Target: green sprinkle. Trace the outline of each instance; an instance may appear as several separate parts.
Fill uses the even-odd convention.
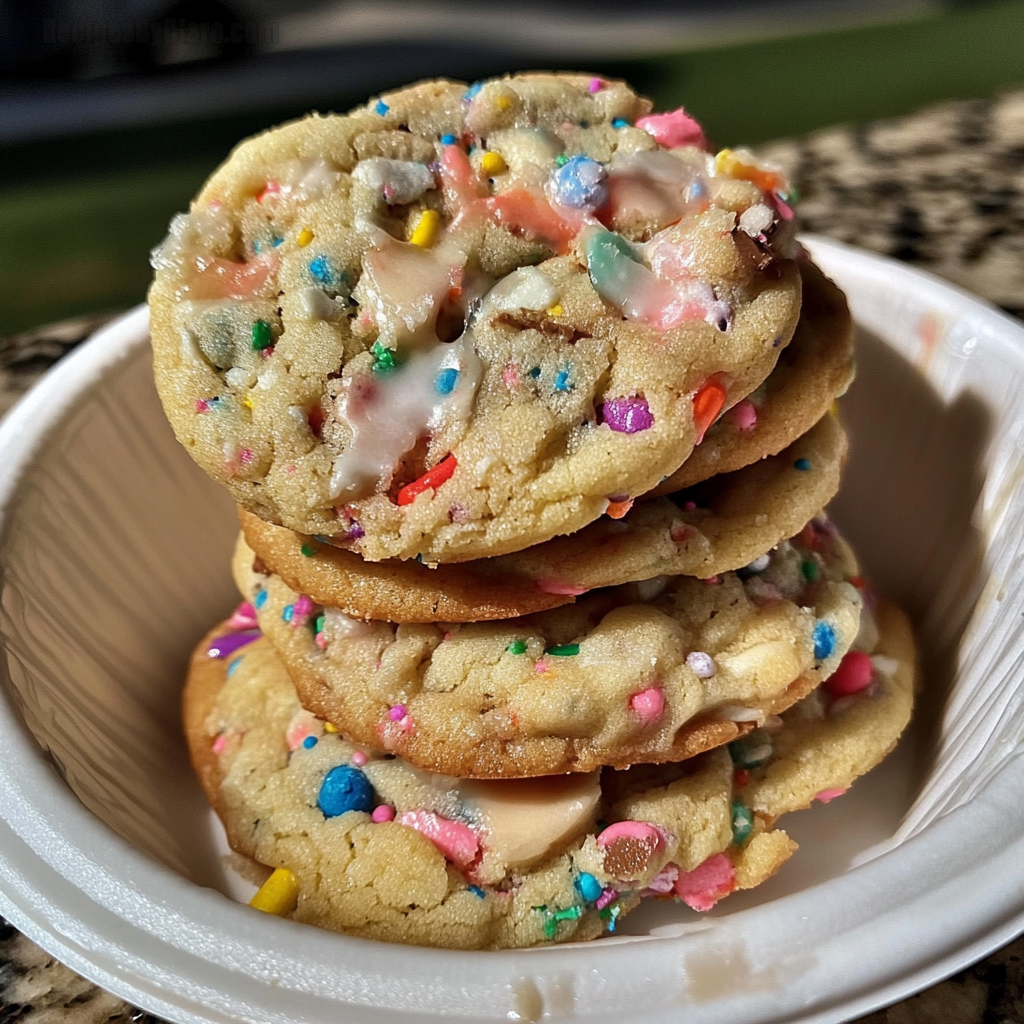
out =
[[[737,845],[742,846],[750,836],[753,830],[753,813],[741,801],[733,801],[732,806],[732,826],[733,842]]]
[[[555,162],[558,167],[564,166],[568,162],[569,158],[564,154],[560,154],[555,157]]]
[[[515,655],[520,655],[526,653],[527,645],[525,641],[521,640],[514,640],[508,644],[506,650]]]
[[[371,352],[375,360],[372,370],[379,374],[384,374],[392,371],[400,365],[396,353],[382,345],[378,340],[371,348]]]
[[[325,615],[323,612],[315,618],[315,632],[319,633],[323,632],[325,625]]]
[[[578,655],[580,650],[580,645],[577,643],[572,643],[568,644],[563,644],[555,645],[547,649],[545,653],[552,656],[561,657],[566,657]]]
[[[300,549],[303,556],[310,557],[316,554],[318,549],[314,545],[303,543]]]
[[[577,906],[573,906],[554,912],[554,918],[556,921],[569,920],[575,920],[580,918],[583,912],[581,907]]]
[[[553,939],[556,937],[558,929],[558,923],[554,916],[550,916],[545,919],[544,928],[544,934],[547,939]]]
[[[819,579],[819,569],[817,563],[810,560],[801,562],[801,571],[806,581],[813,583]]]
[[[273,342],[273,337],[271,327],[269,323],[263,320],[256,320],[252,326],[252,348],[257,351],[262,351],[272,346]]]

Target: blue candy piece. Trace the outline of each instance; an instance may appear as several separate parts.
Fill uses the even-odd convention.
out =
[[[459,372],[457,368],[445,368],[440,370],[435,379],[435,388],[438,393],[442,395],[446,395],[451,394],[455,387],[458,380]]]
[[[795,469],[799,471],[807,471],[811,469],[811,461],[802,457],[795,460],[793,464]]]
[[[565,370],[561,370],[556,375],[554,387],[555,390],[561,392],[566,392],[572,389],[569,383],[569,372]]]
[[[827,658],[834,652],[837,639],[836,632],[833,626],[825,621],[819,620],[815,625],[812,636],[814,647],[814,656],[816,660],[822,660]]]
[[[481,887],[474,885],[467,886],[467,890],[475,896],[480,899],[486,898],[486,893]]]
[[[327,818],[333,818],[352,810],[371,812],[375,805],[375,797],[373,787],[363,772],[349,765],[340,765],[330,770],[322,782],[317,801],[318,807]]]
[[[262,608],[268,599],[268,592],[265,590],[260,590],[256,596],[253,602],[255,608],[258,610]]]
[[[618,129],[623,128],[629,125],[629,122],[625,119],[620,117],[613,119],[612,123],[612,127]]]
[[[316,746],[318,741],[315,736],[310,735],[303,740],[302,745],[305,749],[311,749]]]
[[[446,134],[441,137],[441,141],[443,145],[454,145],[458,141],[456,136],[452,134]]]
[[[552,198],[559,204],[577,209],[585,207],[599,207],[605,203],[608,197],[605,168],[597,161],[585,156],[578,155],[570,158],[553,172],[551,182]]]
[[[378,100],[375,106],[375,112],[381,116],[387,114],[390,108],[383,100]]]
[[[331,286],[337,283],[338,278],[336,273],[331,265],[329,258],[325,255],[320,255],[311,261],[308,266],[311,275],[321,284],[327,286]]]
[[[595,902],[600,896],[603,890],[602,884],[591,874],[583,872],[576,879],[574,883],[575,887],[583,899],[587,902]]]

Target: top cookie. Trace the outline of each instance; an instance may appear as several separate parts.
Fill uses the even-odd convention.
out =
[[[647,492],[685,460],[707,423],[761,384],[792,334],[800,307],[800,278],[792,261],[784,179],[741,153],[707,154],[699,127],[683,111],[648,117],[649,104],[620,83],[574,75],[527,75],[474,85],[432,81],[388,95],[343,117],[311,117],[249,140],[217,171],[153,257],[157,273],[150,295],[156,384],[176,434],[197,461],[247,509],[268,520],[305,533],[344,537],[363,557],[456,561],[514,551],[578,529],[616,502]]]

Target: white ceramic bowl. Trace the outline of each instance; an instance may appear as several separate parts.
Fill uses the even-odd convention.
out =
[[[830,242],[811,239],[812,254],[846,290],[861,327],[860,377],[843,404],[854,450],[835,513],[880,589],[908,606],[918,627],[924,659],[924,688],[915,731],[889,761],[839,801],[786,819],[785,826],[804,847],[774,880],[702,917],[678,906],[646,905],[625,922],[624,934],[589,944],[521,952],[456,953],[372,943],[261,915],[227,897],[240,887],[222,856],[222,838],[191,776],[178,721],[179,690],[188,652],[203,631],[234,604],[227,559],[236,526],[229,500],[176,445],[152,389],[145,309],[135,310],[67,357],[0,426],[0,751],[0,912],[58,958],[106,988],[172,1021],[367,1022],[550,1020],[600,1022],[837,1021],[868,1011],[949,974],[1024,930],[1023,709],[1016,689],[1024,659],[1020,516],[1024,503],[1024,420],[1018,407],[1024,379],[1024,328],[978,301],[922,273]]]

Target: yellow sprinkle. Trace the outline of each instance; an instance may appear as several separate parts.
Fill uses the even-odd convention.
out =
[[[297,905],[299,886],[298,880],[288,868],[278,867],[270,876],[250,901],[249,906],[266,913],[281,916],[291,913]]]
[[[839,406],[837,401],[833,400],[830,405],[829,412],[833,417],[838,418],[839,414]]]
[[[247,394],[243,400],[243,405],[247,408],[251,410],[254,408],[254,401],[251,394]]]
[[[492,176],[503,174],[507,169],[507,165],[505,160],[499,153],[492,151],[488,151],[483,156],[481,160],[481,167],[485,174]]]
[[[546,314],[550,316],[560,316],[563,314],[564,310],[561,304],[556,304],[546,310]]]
[[[441,228],[441,217],[435,210],[425,210],[420,217],[410,239],[411,243],[419,247],[428,248],[434,245],[439,236]]]
[[[308,228],[303,228],[297,238],[297,243],[299,247],[305,247],[313,240],[314,234],[312,230]]]
[[[329,721],[324,723],[324,732],[330,734],[336,734],[338,731],[338,727]]]
[[[499,110],[507,110],[511,105],[511,100],[506,96],[498,96],[495,102]]]
[[[715,172],[721,174],[728,174],[733,166],[737,162],[731,149],[726,148],[719,151],[715,157]]]

